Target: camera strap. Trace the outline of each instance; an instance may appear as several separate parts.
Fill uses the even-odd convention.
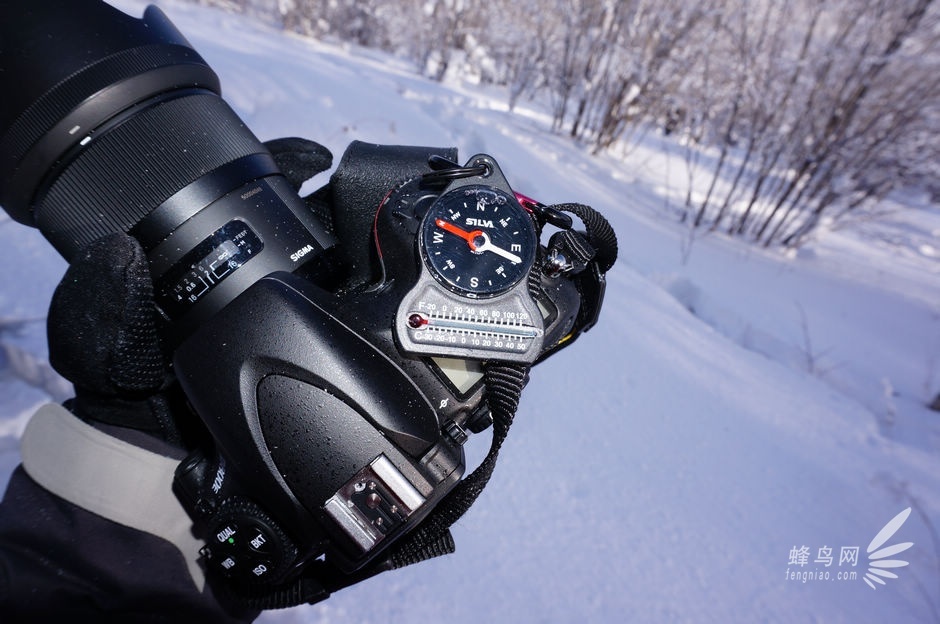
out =
[[[457,485],[419,526],[396,546],[388,560],[392,568],[399,568],[455,551],[455,545],[449,529],[474,503],[487,484],[494,470],[500,449],[507,436],[519,404],[521,393],[528,380],[530,366],[491,362],[484,365],[484,381],[487,399],[493,419],[493,431],[490,449],[478,467]]]
[[[457,485],[419,526],[396,546],[388,559],[392,569],[406,566],[455,551],[455,544],[449,529],[475,502],[489,481],[495,467],[499,451],[507,436],[518,406],[522,391],[528,381],[531,366],[488,361],[484,366],[484,380],[487,401],[493,418],[493,436],[488,454],[474,471]],[[594,324],[603,298],[604,276],[616,260],[618,250],[616,236],[608,221],[599,212],[584,204],[570,203],[540,208],[574,214],[584,223],[586,237],[570,229],[561,231],[560,245],[570,256],[585,264],[590,263],[594,271],[583,271],[585,284],[579,284],[579,291],[584,299],[576,333],[587,331]],[[535,271],[529,275],[529,290],[538,288],[539,278]]]

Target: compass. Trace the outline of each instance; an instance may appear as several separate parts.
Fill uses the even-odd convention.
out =
[[[477,154],[464,165],[443,169],[438,177],[448,180],[448,184],[421,214],[416,234],[419,268],[417,280],[401,301],[395,319],[396,336],[405,352],[435,357],[531,363],[538,357],[544,339],[545,321],[528,283],[540,248],[536,219],[523,207],[494,159],[486,154]]]
[[[486,298],[495,296],[512,288],[529,272],[535,259],[537,244],[537,236],[533,220],[510,193],[492,186],[473,184],[455,188],[441,195],[429,209],[421,224],[421,252],[432,275],[439,283],[452,292],[471,298]]]

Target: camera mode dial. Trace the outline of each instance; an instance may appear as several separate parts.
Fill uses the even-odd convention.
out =
[[[297,548],[278,525],[257,504],[239,497],[231,497],[224,501],[215,517],[209,524],[209,532],[202,553],[208,560],[209,567],[225,577],[241,583],[273,583],[279,581],[297,556]]]

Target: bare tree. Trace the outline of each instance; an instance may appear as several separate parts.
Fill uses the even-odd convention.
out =
[[[934,0],[665,0],[425,0],[196,0],[242,11],[274,11],[284,27],[317,37],[328,37],[383,49],[411,58],[422,72],[439,81],[452,74],[506,87],[510,109],[523,98],[537,98],[550,107],[553,128],[602,152],[652,130],[672,135],[684,148],[689,170],[685,218],[692,226],[749,238],[764,245],[799,245],[821,222],[842,219],[906,183],[929,187],[940,200],[940,146],[935,138],[940,122],[940,21]]]

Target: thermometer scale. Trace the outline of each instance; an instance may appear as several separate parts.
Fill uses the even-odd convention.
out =
[[[408,316],[409,335],[416,343],[432,343],[485,349],[510,353],[524,353],[530,348],[536,338],[541,335],[541,330],[526,323],[527,319],[501,319],[498,312],[484,316],[477,316],[473,313],[447,313],[419,312],[415,311]]]

